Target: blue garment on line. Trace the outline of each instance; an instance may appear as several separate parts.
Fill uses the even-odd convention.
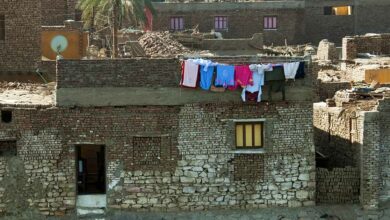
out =
[[[230,65],[217,65],[217,76],[215,81],[215,85],[218,86],[222,86],[225,88],[227,88],[229,86],[233,86],[235,85],[234,74],[234,66]]]
[[[206,66],[202,65],[201,64],[200,73],[200,87],[204,90],[209,90],[212,84],[212,81],[214,70],[215,69],[214,66],[210,66],[207,68]]]

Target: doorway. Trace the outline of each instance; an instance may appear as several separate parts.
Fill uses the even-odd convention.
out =
[[[87,195],[106,194],[106,175],[105,152],[105,146],[101,145],[76,145],[77,158],[76,162],[77,174],[77,189],[78,195]]]

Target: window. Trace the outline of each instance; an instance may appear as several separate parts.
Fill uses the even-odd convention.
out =
[[[175,31],[179,31],[184,29],[184,18],[182,17],[171,17],[170,22],[170,29]]]
[[[225,16],[216,16],[214,20],[214,26],[215,30],[226,30],[228,28],[227,23],[227,17]]]
[[[262,148],[263,146],[263,122],[238,122],[235,124],[236,132],[236,148]]]
[[[334,15],[341,16],[352,15],[352,6],[327,6],[325,7],[324,8],[324,15]]]
[[[2,110],[1,113],[1,121],[4,123],[10,123],[12,120],[12,111],[6,110]]]
[[[0,156],[16,156],[17,154],[17,152],[16,141],[0,141]]]
[[[5,17],[4,15],[0,15],[0,40],[4,41],[5,39]]]
[[[264,26],[263,26],[265,30],[273,30],[277,29],[277,17],[275,16],[267,16],[265,17],[264,18]]]

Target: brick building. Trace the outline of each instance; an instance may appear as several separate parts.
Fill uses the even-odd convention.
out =
[[[11,1],[1,0],[0,3],[0,73],[6,74],[10,73],[14,74],[19,73],[31,72],[35,71],[36,64],[41,58],[40,42],[41,28],[41,4],[40,0],[25,0]]]
[[[188,28],[192,28],[199,25],[199,30],[203,32],[208,32],[212,29],[223,33],[224,37],[229,38],[246,38],[250,37],[255,33],[263,33],[265,44],[284,44],[286,39],[289,44],[310,43],[316,44],[323,39],[327,39],[341,46],[341,38],[347,35],[371,33],[380,33],[389,32],[390,23],[390,19],[387,11],[390,6],[390,2],[385,0],[372,1],[366,0],[286,0],[284,1],[184,1],[189,3],[183,4],[182,1],[168,1],[154,4],[159,11],[158,17],[154,23],[154,30],[179,30]]]
[[[316,176],[317,180],[316,197],[317,202],[324,203],[359,203],[366,209],[378,209],[390,201],[389,169],[389,139],[388,135],[389,129],[388,122],[390,97],[374,98],[361,98],[358,94],[346,92],[337,92],[334,99],[336,104],[318,103],[314,104],[314,139],[316,147],[316,151],[321,153],[327,159],[320,162],[317,159],[317,169]]]
[[[212,93],[199,90],[178,88],[180,66],[177,59],[131,59],[127,60],[60,60],[57,65],[56,105],[3,105],[0,127],[0,148],[3,156],[0,156],[0,211],[12,210],[13,204],[7,200],[14,191],[23,196],[17,200],[21,204],[28,202],[25,209],[37,209],[45,215],[60,215],[74,212],[76,207],[87,206],[85,199],[92,201],[101,208],[131,210],[198,210],[286,206],[294,207],[315,205],[315,169],[312,121],[312,78],[308,67],[306,79],[292,81],[287,84],[286,101],[281,100],[280,94],[274,94],[273,102],[251,103],[242,103],[239,92]],[[254,62],[268,58],[249,57],[237,59],[222,57],[219,62]],[[243,134],[244,126],[248,135],[253,134],[252,138],[246,139],[244,149],[237,141]],[[19,182],[17,188],[10,183],[17,178]],[[14,166],[15,173],[8,172],[9,166]],[[268,62],[279,62],[274,56]]]
[[[41,0],[42,4],[42,25],[46,26],[59,25],[63,25],[64,21],[67,20],[76,20],[76,6],[77,0]]]

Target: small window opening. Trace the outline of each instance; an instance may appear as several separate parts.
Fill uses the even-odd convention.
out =
[[[0,141],[0,157],[17,156],[17,152],[16,141]]]
[[[0,40],[3,41],[5,40],[5,17],[4,15],[0,15]]]
[[[324,8],[324,15],[328,15],[345,16],[352,15],[352,6],[327,6],[325,7]]]
[[[2,110],[1,113],[1,118],[2,122],[7,123],[13,122],[12,121],[12,111],[6,110]]]

